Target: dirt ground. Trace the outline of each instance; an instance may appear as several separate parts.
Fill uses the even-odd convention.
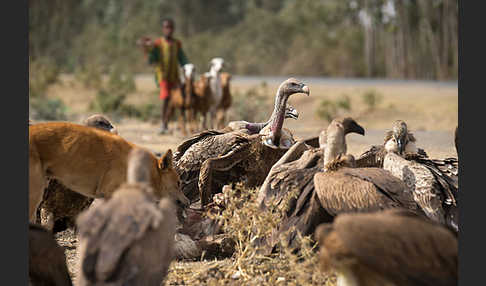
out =
[[[357,156],[373,144],[381,144],[385,131],[389,129],[395,120],[401,119],[406,121],[410,130],[416,135],[418,147],[425,149],[430,156],[436,158],[456,156],[453,141],[453,132],[458,123],[458,91],[457,84],[448,84],[432,82],[380,80],[335,80],[331,79],[323,80],[308,79],[304,78],[303,82],[308,84],[311,91],[310,96],[295,94],[288,100],[300,113],[298,120],[285,120],[284,127],[291,129],[297,138],[307,138],[318,135],[328,125],[327,121],[320,119],[316,113],[322,99],[335,99],[345,95],[351,99],[352,111],[342,114],[356,119],[366,129],[366,136],[352,134],[348,136],[348,151]],[[187,137],[177,131],[175,122],[170,125],[174,132],[169,135],[158,135],[157,131],[160,123],[146,122],[125,118],[112,118],[122,136],[135,143],[159,152],[174,148]],[[48,97],[61,98],[68,107],[68,114],[72,121],[78,121],[93,113],[87,110],[97,91],[81,86],[71,75],[63,75],[59,83],[49,87]],[[155,87],[152,75],[140,75],[136,77],[136,91],[127,96],[126,102],[134,105],[146,102],[154,97]],[[262,82],[267,82],[268,97],[271,103],[280,82],[271,78],[251,79],[235,76],[231,83],[232,93],[244,92]],[[382,96],[382,102],[372,111],[367,111],[362,98],[366,91],[373,91]],[[235,118],[229,118],[233,120],[242,120]]]
[[[453,138],[453,133],[458,121],[458,93],[457,84],[447,85],[424,83],[389,83],[382,81],[375,84],[355,84],[343,81],[334,83],[325,82],[308,84],[311,91],[311,96],[298,95],[292,96],[289,102],[301,112],[298,120],[287,120],[284,126],[292,130],[297,138],[307,138],[318,135],[329,123],[317,117],[315,110],[323,98],[336,98],[344,94],[350,97],[353,104],[353,113],[349,113],[366,129],[366,136],[352,134],[348,136],[348,152],[357,156],[374,144],[381,144],[386,130],[390,128],[394,120],[400,119],[405,120],[417,139],[417,146],[422,148],[433,158],[456,157]],[[174,150],[185,138],[178,130],[169,135],[157,135],[159,124],[129,119],[114,119],[119,134],[130,141],[158,152],[164,152],[170,148]],[[68,107],[72,121],[79,121],[84,117],[91,114],[87,109],[96,92],[80,86],[69,76],[63,76],[61,82],[49,88],[48,97],[60,97]],[[72,231],[68,230],[57,235],[58,242],[65,247],[69,269],[76,280],[77,257],[76,253],[77,237]],[[136,79],[137,91],[129,96],[126,101],[134,104],[142,102],[154,94],[154,85],[151,75]],[[169,273],[170,278],[165,285],[180,285],[173,273],[182,271],[196,273],[201,262],[174,262]],[[362,93],[371,89],[383,95],[383,100],[378,108],[372,112],[366,112],[361,101]],[[231,86],[234,92],[247,90],[253,84],[236,77]],[[208,264],[230,263],[230,259],[218,262],[204,262],[205,275],[212,275],[207,272]],[[268,83],[268,90],[276,91],[278,83]]]

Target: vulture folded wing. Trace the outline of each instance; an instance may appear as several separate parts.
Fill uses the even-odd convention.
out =
[[[415,209],[416,207],[411,194],[404,183],[398,179],[393,177],[387,171],[377,168],[343,168],[333,172],[320,172],[314,175],[314,183],[317,194],[322,205],[331,215],[336,215],[343,212],[366,212],[400,206],[406,208]]]
[[[430,218],[441,223],[445,223],[445,213],[443,207],[443,203],[446,199],[447,196],[431,171],[424,165],[419,163],[414,160],[406,160],[393,153],[389,153],[385,156],[383,168],[391,172],[396,177],[404,181],[411,190],[415,201],[425,213]]]
[[[444,191],[447,198],[446,203],[450,204],[457,205],[458,179],[458,162],[456,158],[436,159],[431,159],[420,157],[414,160],[423,165],[429,169],[435,177],[442,187]]]
[[[272,200],[271,204],[275,205],[279,205],[284,197],[288,194],[292,192],[300,192],[309,182],[312,183],[313,175],[319,171],[318,162],[322,163],[321,152],[316,152],[313,150],[308,150],[297,160],[281,165],[274,169],[268,184],[266,185],[267,189],[265,190],[265,203],[268,204]],[[295,194],[299,197],[299,193]]]
[[[319,136],[315,136],[317,137],[312,137],[305,140],[304,139],[305,144],[309,145],[310,146],[315,148],[319,148]]]
[[[360,156],[356,161],[356,167],[361,168],[368,167],[372,167],[381,168],[383,165],[383,160],[385,155],[387,151],[385,149],[383,145],[375,145],[370,148],[370,149],[366,151],[362,154]]]
[[[210,136],[212,136],[224,134],[224,132],[215,130],[206,130],[204,131],[199,133],[187,139],[180,144],[177,148],[175,153],[174,154],[174,161],[177,161],[183,156],[187,149],[188,149],[194,144]]]
[[[427,219],[417,216],[412,216],[398,212],[385,212],[380,214],[371,214],[356,216],[340,216],[335,219],[333,226],[344,246],[363,264],[386,276],[398,285],[457,285],[457,273],[458,246],[457,239],[454,234],[442,226]]]

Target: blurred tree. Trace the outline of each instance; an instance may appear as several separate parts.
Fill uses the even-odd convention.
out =
[[[199,72],[207,71],[210,57],[221,56],[227,60],[229,72],[241,74],[280,74],[371,77],[457,79],[458,67],[458,0],[298,0],[217,0],[207,1],[181,0],[177,1],[161,0],[121,0],[39,1],[29,0],[29,58],[32,63],[38,61],[54,65],[62,72],[109,73],[115,65],[132,73],[151,71],[134,42],[143,35],[156,36],[161,35],[161,18],[172,17],[176,22],[176,35],[182,39],[189,59],[197,66]]]

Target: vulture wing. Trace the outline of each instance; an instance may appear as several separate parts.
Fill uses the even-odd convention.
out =
[[[385,211],[381,213],[338,216],[334,222],[333,227],[345,248],[357,258],[359,262],[386,276],[398,285],[456,285],[458,276],[457,268],[458,256],[458,244],[456,236],[450,231],[442,226],[427,219],[400,211]]]
[[[441,223],[445,223],[446,213],[444,209],[444,204],[455,204],[456,200],[454,195],[455,191],[453,191],[449,188],[444,189],[440,181],[447,185],[445,177],[439,176],[441,179],[437,181],[437,174],[429,169],[432,168],[437,172],[441,169],[435,167],[433,161],[427,160],[428,164],[420,164],[420,160],[424,161],[427,159],[413,160],[406,160],[395,154],[390,153],[385,156],[384,163],[384,169],[389,170],[393,175],[402,180],[410,187],[413,193],[414,199],[429,218]]]
[[[382,168],[384,156],[386,155],[386,151],[383,145],[375,145],[370,148],[370,149],[366,151],[362,154],[360,156],[356,161],[356,167],[361,168],[367,167],[371,167]]]
[[[333,172],[320,172],[314,175],[314,184],[317,194],[322,205],[331,215],[335,215],[345,212],[366,212],[395,207],[403,207],[409,209],[415,210],[416,206],[411,193],[405,184],[400,180],[392,176],[389,172],[379,168],[343,168]]]
[[[183,193],[192,201],[199,197],[198,184],[199,173],[201,166],[207,159],[222,156],[241,145],[249,143],[250,136],[242,132],[236,131],[225,133],[213,130],[209,130],[200,133],[181,143],[178,147],[174,157],[175,167],[179,175],[181,181]]]
[[[206,130],[204,131],[199,133],[187,139],[180,144],[177,148],[175,153],[174,154],[174,160],[175,162],[179,161],[186,151],[188,149],[194,144],[210,136],[212,136],[224,134],[224,132],[215,130]]]

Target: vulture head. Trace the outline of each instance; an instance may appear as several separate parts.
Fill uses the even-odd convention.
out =
[[[398,120],[394,122],[392,130],[393,132],[393,138],[397,144],[399,154],[402,155],[404,150],[407,143],[407,136],[408,132],[406,123],[402,120]]]
[[[309,87],[300,81],[294,78],[290,78],[285,81],[281,83],[277,91],[277,98],[278,98],[282,97],[282,101],[284,96],[286,100],[291,95],[297,93],[302,93],[307,95],[311,94],[310,93]]]
[[[288,105],[287,106],[285,112],[285,117],[286,119],[289,118],[296,120],[298,119],[299,115],[299,114],[298,110],[293,107],[294,106]]]
[[[326,144],[324,150],[324,166],[327,166],[328,164],[342,156],[346,155],[347,149],[346,141],[345,136],[350,133],[356,133],[364,136],[365,132],[364,128],[358,124],[355,120],[350,117],[343,118],[338,118],[333,120],[328,127],[324,136],[326,140]]]
[[[118,130],[114,127],[106,116],[99,114],[94,114],[85,119],[82,123],[87,126],[93,127],[105,130],[118,135]]]
[[[280,144],[281,140],[282,131],[283,123],[286,113],[286,109],[288,98],[293,94],[300,93],[304,94],[309,95],[310,93],[309,87],[300,81],[294,78],[290,78],[285,81],[281,83],[277,91],[276,96],[275,102],[274,109],[271,116],[269,125],[270,127],[270,132],[269,136],[265,136],[263,143],[268,146],[272,148],[281,148]]]
[[[356,133],[364,136],[365,135],[365,131],[363,127],[358,124],[355,120],[350,117],[345,117],[347,118],[339,119],[336,121],[337,123],[342,125],[343,129],[345,135],[349,133]]]

